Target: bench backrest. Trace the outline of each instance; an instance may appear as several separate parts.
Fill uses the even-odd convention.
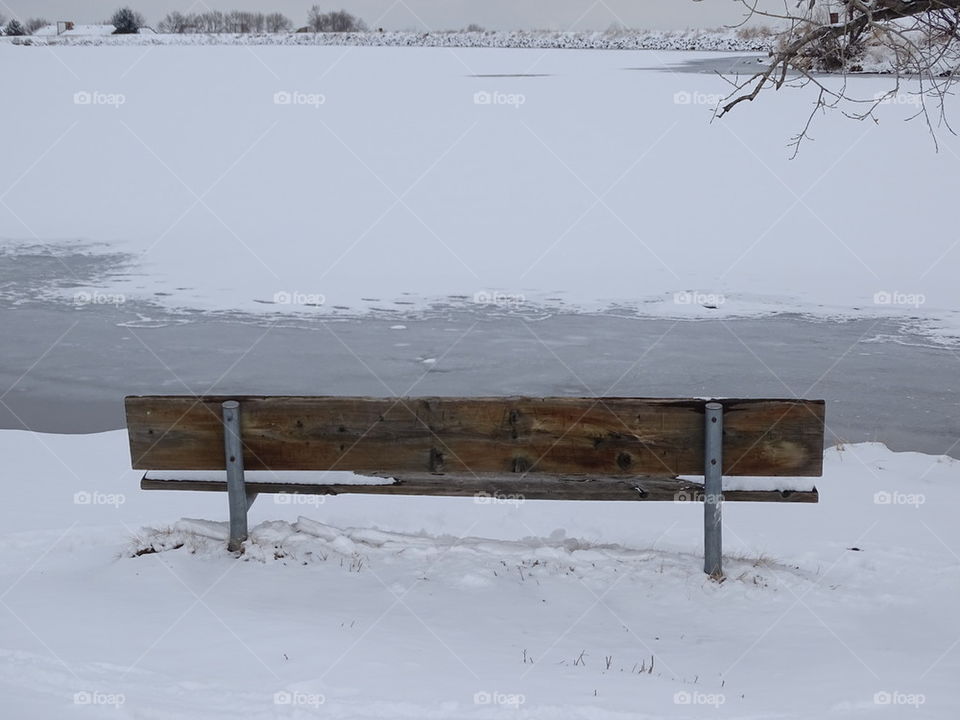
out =
[[[125,398],[132,467],[147,470],[221,470],[225,468],[221,402],[230,399],[239,400],[246,470],[346,470],[359,472],[514,473],[587,474],[599,476],[702,475],[704,471],[704,417],[706,400],[634,398],[460,398],[254,397],[134,396]],[[824,403],[820,400],[780,399],[723,399],[723,474],[739,476],[821,476],[824,438]]]

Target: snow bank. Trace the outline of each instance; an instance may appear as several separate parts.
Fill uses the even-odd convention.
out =
[[[865,444],[827,450],[819,506],[725,505],[726,583],[710,583],[700,571],[702,515],[696,505],[667,503],[572,503],[476,504],[469,499],[337,497],[309,507],[258,500],[251,513],[251,537],[240,560],[224,550],[226,498],[216,493],[141,492],[129,463],[124,432],[68,437],[2,430],[4,502],[0,512],[0,689],[8,715],[29,720],[78,713],[78,717],[275,718],[279,717],[390,718],[500,717],[611,720],[642,717],[790,718],[955,717],[960,706],[954,687],[960,620],[952,610],[960,585],[959,532],[952,509],[960,502],[960,462]]]

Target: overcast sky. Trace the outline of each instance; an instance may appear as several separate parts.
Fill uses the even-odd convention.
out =
[[[0,0],[0,15],[24,19],[38,16],[51,20],[72,20],[78,23],[94,23],[107,19],[118,6],[127,5],[142,13],[149,24],[154,25],[169,11],[202,11],[207,9],[277,11],[283,12],[298,26],[304,24],[309,7],[315,3],[325,10],[344,8],[367,21],[370,26],[391,29],[455,29],[474,22],[490,29],[538,28],[561,29],[605,29],[615,22],[632,27],[657,28],[711,27],[738,22],[743,13],[743,6],[734,0],[613,0],[446,0],[265,0]]]

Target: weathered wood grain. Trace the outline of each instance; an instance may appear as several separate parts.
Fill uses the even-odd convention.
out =
[[[479,504],[516,503],[528,500],[651,501],[703,502],[703,485],[692,482],[664,477],[597,478],[582,476],[527,475],[520,478],[511,478],[500,475],[438,474],[397,475],[393,484],[360,485],[356,484],[309,484],[285,482],[246,482],[246,491],[258,493],[287,493],[309,495],[357,494],[474,497]],[[176,479],[175,474],[148,474],[140,481],[143,490],[180,490],[226,492],[226,481]],[[723,492],[723,500],[729,502],[785,502],[818,503],[818,491],[750,491],[738,490]],[[387,472],[378,477],[394,477]]]
[[[700,475],[703,471],[704,400],[627,398],[444,398],[242,397],[137,396],[125,398],[133,468],[149,470],[212,470],[224,468],[221,402],[229,398],[239,400],[245,465],[248,470],[338,470],[436,473],[591,474],[595,476]],[[724,399],[724,474],[747,476],[819,476],[822,472],[824,401],[798,400]]]

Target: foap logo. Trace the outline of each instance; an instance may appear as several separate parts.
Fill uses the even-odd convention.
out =
[[[894,91],[880,92],[876,93],[873,100],[880,105],[901,105],[915,107],[921,107],[923,104],[923,98],[922,94],[916,93],[903,93],[893,90]]]
[[[273,297],[273,303],[281,305],[290,305],[318,307],[324,305],[326,300],[324,294],[314,293],[305,293],[297,291],[277,291]]]
[[[274,494],[274,503],[278,505],[307,506],[319,506],[324,504],[326,500],[326,495],[306,494],[281,492]]]
[[[875,705],[888,706],[892,705],[918,708],[926,702],[926,698],[924,694],[914,693],[906,693],[894,690],[895,691],[880,691],[875,694],[873,700]]]
[[[486,305],[491,305],[501,307],[517,308],[527,301],[525,296],[521,294],[495,291],[482,290],[475,293],[473,297],[473,302],[477,304]]]
[[[78,306],[95,305],[113,305],[118,306],[125,303],[126,299],[125,295],[117,293],[105,293],[95,290],[93,291],[79,291],[73,295],[74,304]]]
[[[677,503],[703,502],[720,503],[724,502],[724,496],[721,494],[718,495],[705,493],[695,489],[685,489],[677,492],[674,496],[674,502]]]
[[[309,93],[295,90],[293,91],[278,91],[273,94],[273,102],[276,105],[291,106],[304,106],[318,109],[327,102],[325,95],[317,93]]]
[[[718,106],[725,96],[721,94],[699,92],[679,91],[673,94],[673,101],[675,105],[679,105]]]
[[[325,703],[326,699],[323,694],[302,692],[300,691],[280,691],[273,694],[273,700],[275,705],[308,707],[318,708]]]
[[[99,91],[84,91],[75,92],[73,96],[73,101],[75,105],[91,106],[108,106],[118,108],[126,103],[126,96],[119,93],[107,93]]]
[[[895,290],[891,291],[882,290],[875,293],[873,297],[873,301],[875,305],[901,306],[917,308],[926,303],[926,298],[924,294],[918,293],[907,293]]]
[[[906,493],[895,491],[880,491],[874,494],[874,504],[881,505],[904,505],[918,508],[926,502],[925,495],[917,493]]]
[[[714,693],[692,692],[687,691],[679,691],[673,695],[673,704],[680,705],[694,705],[711,706],[717,708],[726,703],[724,694]]]
[[[491,493],[483,492],[479,492],[474,495],[474,503],[482,505],[510,505],[519,506],[525,502],[525,497],[521,494],[509,494],[498,492]]]
[[[709,308],[716,308],[726,303],[726,299],[723,294],[715,293],[705,293],[697,291],[685,291],[674,293],[673,300],[675,305],[698,305]]]
[[[473,699],[475,705],[485,705],[502,706],[517,709],[526,702],[525,695],[514,693],[505,693],[497,691],[480,691],[474,694]]]
[[[473,102],[475,105],[496,106],[506,106],[518,109],[527,102],[525,95],[516,93],[506,93],[498,91],[479,91],[473,94]]]
[[[77,491],[72,498],[75,505],[94,506],[111,506],[118,508],[125,503],[125,495],[117,493],[105,493],[97,491]]]
[[[125,695],[118,693],[108,693],[96,691],[82,691],[73,694],[73,701],[75,705],[82,705],[111,706],[117,709],[125,703]]]

